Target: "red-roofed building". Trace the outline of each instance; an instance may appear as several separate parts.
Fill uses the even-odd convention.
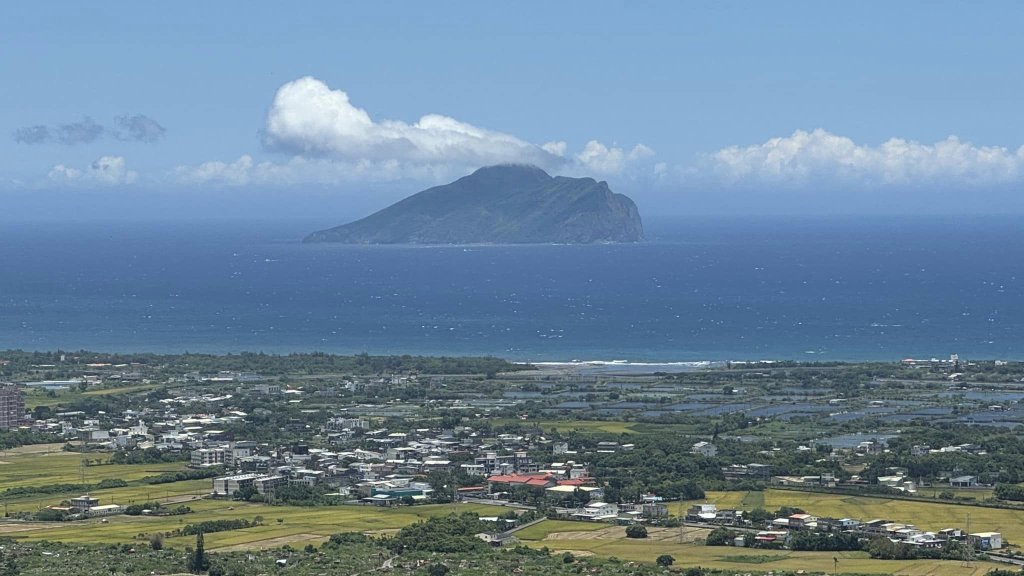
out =
[[[497,484],[522,485],[538,488],[545,488],[556,485],[556,478],[549,474],[537,473],[539,474],[520,474],[498,475],[492,476],[488,478],[488,483],[492,485]]]

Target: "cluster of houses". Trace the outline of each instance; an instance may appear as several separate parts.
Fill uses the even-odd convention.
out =
[[[965,541],[978,550],[1000,550],[1003,546],[1002,535],[997,532],[984,532],[968,533],[958,528],[947,528],[935,532],[922,530],[911,524],[900,523],[884,519],[874,519],[866,521],[850,518],[827,518],[805,513],[797,513],[771,520],[766,527],[753,527],[742,510],[719,509],[713,504],[699,504],[691,507],[686,514],[686,521],[695,523],[756,528],[764,528],[756,533],[754,540],[760,546],[784,546],[794,531],[809,531],[821,533],[851,533],[867,539],[884,537],[894,542],[922,548],[942,548],[950,541]],[[744,547],[746,538],[738,537],[733,544]]]
[[[121,415],[96,414],[92,415],[79,411],[59,412],[51,418],[35,420],[30,427],[34,430],[60,435],[88,450],[102,451],[156,448],[162,450],[180,451],[201,449],[210,441],[223,434],[222,428],[243,421],[247,415],[243,412],[233,411],[215,415],[198,414],[192,415],[178,415],[172,410],[151,410],[141,411],[127,410]]]
[[[216,496],[230,496],[250,488],[257,493],[267,495],[283,484],[326,485],[326,493],[346,500],[384,506],[420,501],[439,496],[452,499],[481,499],[498,500],[509,495],[509,490],[517,486],[536,488],[556,500],[574,497],[583,492],[586,500],[601,499],[603,492],[588,475],[586,466],[570,459],[542,465],[529,456],[529,451],[542,446],[556,455],[574,456],[566,444],[508,434],[485,439],[469,426],[445,430],[419,429],[401,432],[370,428],[369,420],[357,417],[339,416],[328,421],[324,429],[331,448],[312,448],[301,445],[272,449],[247,441],[221,442],[213,438],[191,451],[192,467],[223,466],[235,472],[213,479],[212,493]],[[451,494],[436,494],[439,488],[421,480],[435,470],[479,479],[478,485],[452,489]]]

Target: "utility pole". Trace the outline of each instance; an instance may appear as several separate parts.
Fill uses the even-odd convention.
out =
[[[684,541],[685,517],[683,513],[683,501],[682,496],[680,496],[679,505],[679,511],[678,515],[679,523],[679,543],[683,545]]]
[[[975,551],[973,542],[971,541],[970,534],[970,514],[969,511],[966,515],[966,533],[965,541],[967,549],[964,561],[961,565],[963,567],[973,567],[973,563]]]
[[[85,487],[85,469],[87,460],[84,456],[80,462],[80,484]],[[89,492],[88,488],[85,488],[86,495],[88,496]]]

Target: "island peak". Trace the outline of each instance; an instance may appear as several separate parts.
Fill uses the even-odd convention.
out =
[[[303,242],[332,242],[354,244],[473,244],[638,242],[643,239],[642,223],[635,203],[627,196],[612,192],[607,183],[589,178],[553,177],[537,166],[520,164],[502,164],[481,168],[451,183],[424,190],[360,220],[311,234]]]

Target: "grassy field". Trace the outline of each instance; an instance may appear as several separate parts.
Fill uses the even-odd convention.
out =
[[[637,540],[625,538],[623,528],[609,528],[606,524],[560,521],[544,521],[515,534],[527,545],[536,548],[546,547],[557,552],[568,551],[582,555],[614,556],[624,560],[651,562],[661,554],[671,554],[676,560],[675,566],[699,566],[758,573],[774,570],[805,570],[832,573],[832,558],[838,556],[840,573],[861,573],[894,574],[909,576],[981,576],[997,564],[976,562],[973,566],[964,566],[959,562],[922,560],[908,561],[883,561],[870,559],[866,553],[800,552],[761,550],[726,547],[706,547],[699,543],[706,534],[706,530],[686,528],[682,531],[683,544],[679,543],[679,533],[674,529],[651,529],[651,536],[647,539]]]
[[[129,483],[127,487],[93,490],[89,494],[100,498],[102,504],[127,504],[152,500],[178,499],[190,495],[199,495],[209,493],[211,486],[210,480],[199,480],[153,485],[141,482],[141,478],[184,469],[185,462],[127,465],[108,464],[81,467],[83,457],[90,460],[105,460],[110,456],[106,454],[79,454],[60,451],[61,445],[39,445],[25,447],[0,453],[0,489],[58,484],[76,484],[85,483],[94,485],[105,479],[120,479]],[[8,513],[33,512],[80,494],[76,491],[50,494],[34,494],[7,499],[3,502]]]
[[[998,565],[994,563],[976,562],[970,567],[963,566],[961,562],[924,560],[900,561],[871,560],[864,552],[798,552],[739,549],[731,547],[708,547],[697,544],[681,544],[667,541],[619,540],[590,539],[586,540],[563,540],[526,542],[529,546],[537,548],[545,546],[558,552],[569,551],[616,557],[625,560],[651,562],[661,554],[671,554],[675,559],[675,567],[696,566],[733,570],[739,573],[762,573],[772,570],[802,570],[832,574],[834,556],[839,558],[839,573],[867,573],[912,576],[981,576]]]
[[[194,498],[209,493],[211,488],[211,480],[192,480],[159,485],[137,484],[125,487],[90,491],[90,495],[99,498],[101,504],[116,504],[127,505],[149,501],[174,502]],[[59,494],[41,494],[11,499],[5,503],[11,515],[17,512],[34,512],[44,507],[57,504],[61,501],[81,494],[75,493],[63,493]]]
[[[109,517],[105,523],[98,519],[70,523],[32,524],[29,529],[8,533],[13,537],[26,540],[51,540],[72,543],[120,543],[141,542],[140,535],[170,531],[188,524],[220,519],[244,519],[252,521],[258,516],[263,517],[263,524],[257,527],[206,534],[205,541],[207,548],[246,548],[253,549],[268,548],[290,543],[322,542],[331,534],[345,531],[378,532],[390,531],[431,516],[446,515],[454,511],[493,515],[508,511],[504,508],[479,504],[431,505],[390,509],[359,506],[340,506],[316,508],[251,504],[221,500],[203,500],[185,503],[195,512],[185,515],[167,517],[123,516]],[[194,537],[178,537],[165,540],[168,546],[183,547],[194,542]]]
[[[106,396],[137,393],[159,388],[160,384],[138,384],[126,386],[103,388],[96,388],[84,391],[74,388],[53,391],[52,394],[40,388],[32,388],[27,390],[25,394],[26,409],[31,410],[38,406],[46,406],[67,405],[80,400],[91,397]]]
[[[0,484],[3,488],[68,483],[80,483],[83,477],[82,462],[83,458],[94,461],[99,459],[105,461],[109,458],[109,454],[79,454],[68,452],[28,453],[12,452],[0,453]],[[85,466],[84,471],[85,483],[95,484],[104,479],[121,479],[129,482],[164,472],[185,469],[185,462],[132,465],[120,465],[110,464]]]
[[[126,394],[141,392],[155,389],[161,386],[158,384],[141,384],[137,385],[133,385],[117,387],[91,389],[81,393],[85,397],[94,396],[102,396]]]

